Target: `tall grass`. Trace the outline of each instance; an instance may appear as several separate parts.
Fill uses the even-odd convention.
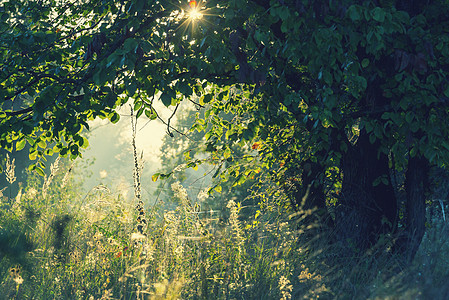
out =
[[[118,192],[111,192],[106,186],[97,186],[86,195],[77,195],[78,185],[68,175],[68,166],[52,167],[52,174],[44,178],[30,175],[21,195],[11,200],[2,193],[0,216],[0,299],[310,299],[447,299],[449,295],[449,258],[448,227],[440,212],[429,215],[429,227],[413,264],[408,266],[401,265],[401,260],[384,251],[385,247],[374,248],[368,253],[358,255],[342,253],[331,241],[330,234],[318,227],[301,225],[308,212],[294,213],[279,204],[283,195],[265,197],[256,216],[245,219],[241,217],[239,199],[229,201],[223,214],[229,216],[226,220],[213,218],[201,209],[201,199],[189,199],[185,188],[178,182],[172,184],[176,209],[165,211],[143,205],[145,200],[126,201]]]

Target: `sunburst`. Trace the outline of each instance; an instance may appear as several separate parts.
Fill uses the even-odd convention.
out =
[[[183,10],[184,17],[184,21],[180,24],[179,28],[183,28],[183,35],[189,28],[192,32],[196,31],[197,27],[200,23],[208,23],[204,17],[211,16],[210,11],[205,6],[205,1],[199,0],[189,0],[189,5],[186,11]]]
[[[190,19],[193,21],[200,19],[203,17],[203,13],[201,11],[201,6],[199,6],[196,0],[190,0],[189,2],[190,10],[188,14]]]

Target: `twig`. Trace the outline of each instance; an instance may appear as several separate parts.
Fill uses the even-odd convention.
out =
[[[168,119],[167,124],[167,131],[170,136],[173,137],[173,135],[170,131],[170,124],[171,120],[174,116],[175,115],[177,110],[179,106],[179,103],[178,103],[175,108],[172,114]]]

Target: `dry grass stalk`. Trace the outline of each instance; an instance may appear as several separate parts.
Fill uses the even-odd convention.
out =
[[[15,172],[15,159],[14,157],[11,161],[9,155],[10,154],[6,154],[6,178],[9,183],[12,184],[16,181]]]

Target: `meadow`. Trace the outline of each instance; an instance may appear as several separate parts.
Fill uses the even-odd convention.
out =
[[[84,195],[78,194],[80,182],[71,175],[73,167],[57,159],[51,166],[51,174],[44,177],[31,173],[16,197],[8,198],[8,187],[2,188],[0,218],[0,299],[318,299],[447,299],[449,273],[449,230],[442,206],[429,209],[427,232],[413,264],[404,266],[401,259],[385,251],[384,245],[370,249],[368,253],[350,254],[339,251],[339,246],[332,242],[332,233],[313,226],[303,227],[300,222],[311,213],[306,211],[293,212],[287,205],[282,205],[285,195],[274,187],[260,200],[256,215],[242,214],[243,199],[228,199],[219,215],[200,209],[208,193],[199,193],[196,199],[189,198],[186,188],[178,180],[171,183],[173,198],[170,203],[159,202],[148,206],[145,199],[126,200],[119,192],[112,192],[108,186],[99,185]],[[5,174],[11,183],[15,180],[14,169],[10,162]]]

